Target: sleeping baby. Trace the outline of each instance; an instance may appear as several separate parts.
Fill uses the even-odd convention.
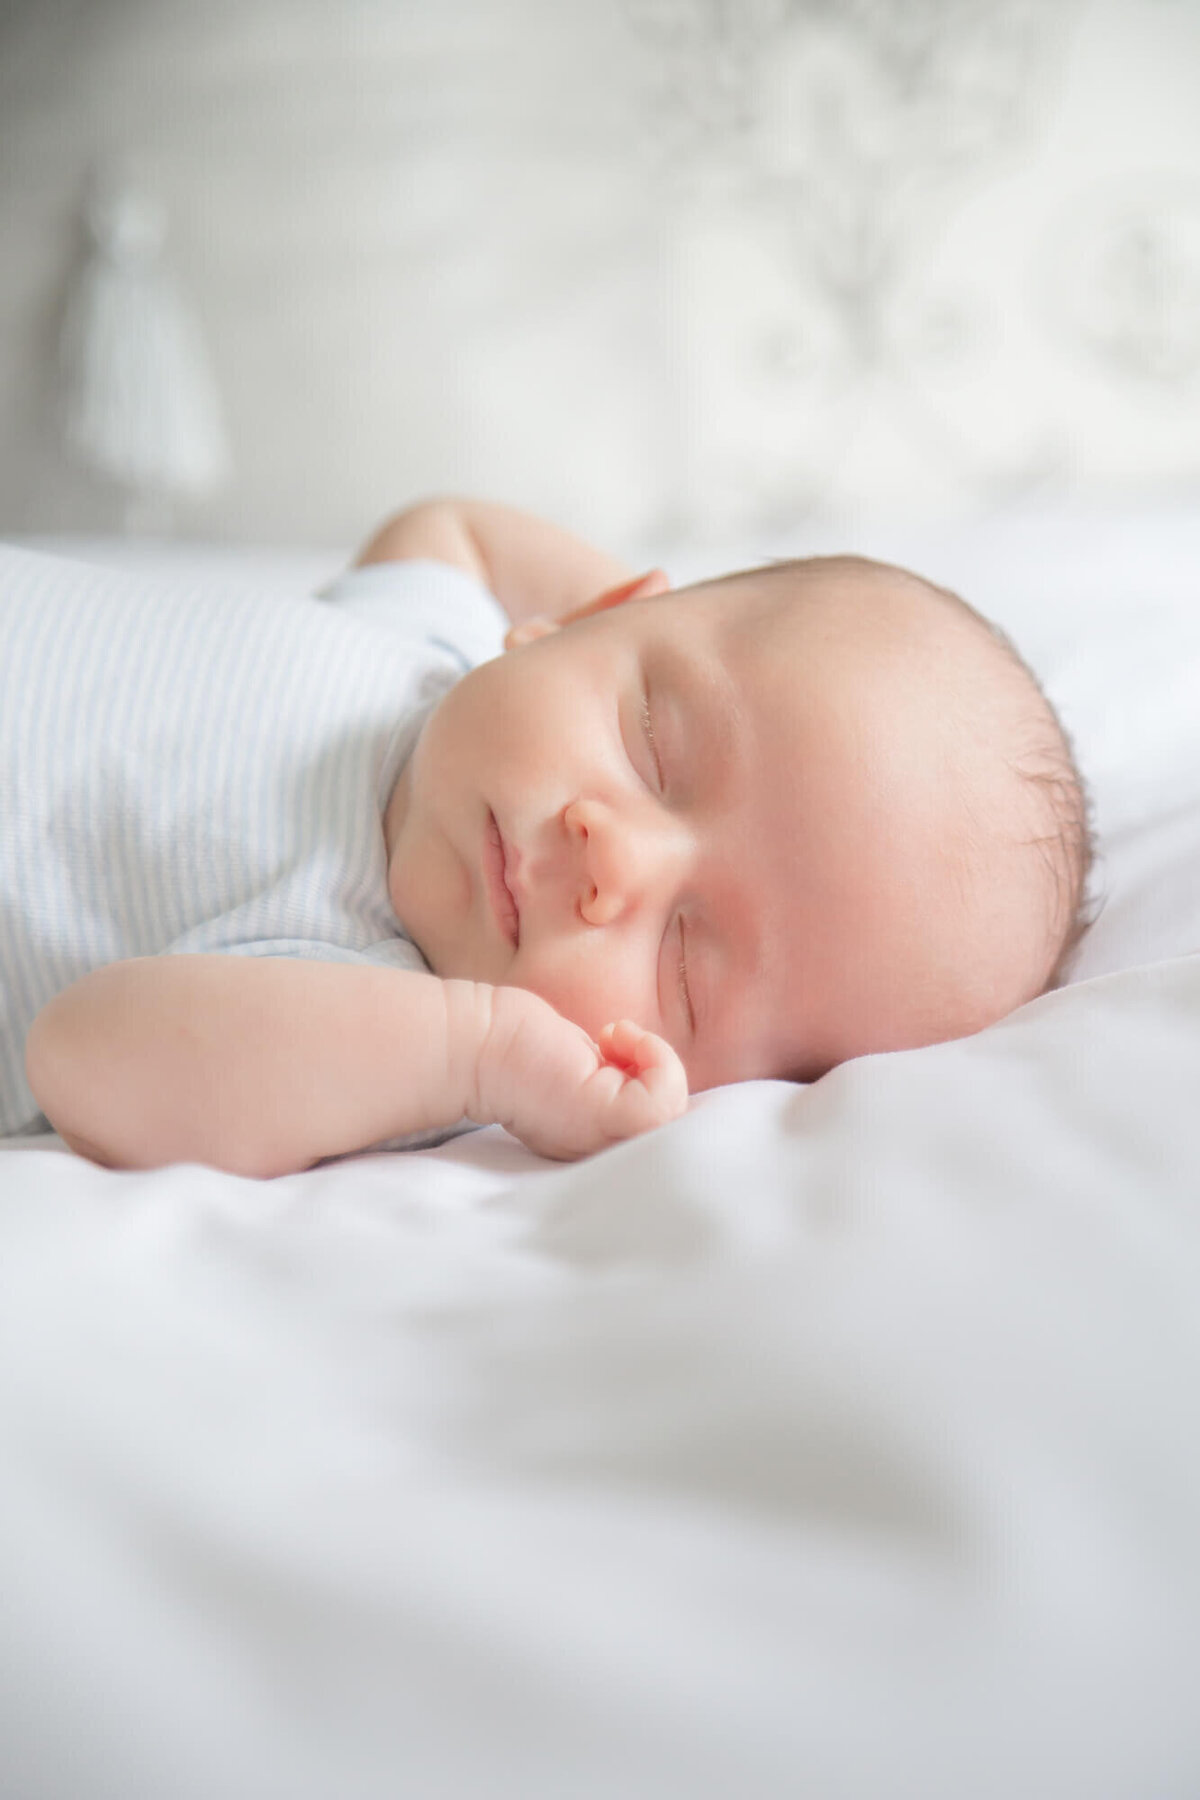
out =
[[[974,1034],[1059,980],[1081,930],[1090,849],[1084,793],[1062,726],[1010,643],[961,600],[906,571],[850,556],[780,563],[673,591],[549,525],[488,503],[446,500],[417,505],[391,520],[320,600],[164,594],[142,579],[22,555],[0,585],[0,716],[6,749],[2,885],[6,1063],[3,1130],[57,1130],[73,1149],[115,1168],[197,1161],[264,1178],[367,1148],[430,1144],[467,1125],[498,1122],[543,1155],[574,1158],[677,1117],[692,1091],[763,1076],[810,1082],[849,1058]],[[54,694],[29,696],[52,667]]]

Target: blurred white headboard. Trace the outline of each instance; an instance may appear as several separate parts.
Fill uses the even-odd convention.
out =
[[[167,214],[166,262],[203,330],[232,462],[226,485],[175,508],[178,529],[221,539],[351,543],[400,501],[447,487],[511,498],[615,543],[775,528],[814,513],[867,507],[973,509],[1032,493],[1053,499],[1200,493],[1200,8],[1190,0],[740,0],[396,0],[9,0],[0,16],[0,531],[111,530],[125,510],[118,486],[71,464],[63,451],[58,347],[69,296],[80,289],[85,181],[97,159],[127,155]]]

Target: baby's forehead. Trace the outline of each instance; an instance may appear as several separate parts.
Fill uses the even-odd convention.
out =
[[[750,689],[785,696],[787,686],[849,689],[846,703],[864,705],[906,701],[920,709],[935,701],[947,724],[954,718],[969,729],[973,708],[982,704],[997,728],[1001,715],[1014,719],[1040,703],[1036,684],[1010,644],[980,615],[954,595],[905,570],[848,556],[779,564],[701,583],[676,594],[680,605],[666,627],[675,640],[704,639],[706,623],[719,655],[740,669]]]
[[[832,642],[843,630],[870,636],[917,628],[935,629],[944,622],[935,594],[919,579],[851,559],[836,558],[793,564],[777,564],[701,581],[665,596],[661,617],[665,632],[680,638],[704,624],[783,645],[788,639]]]

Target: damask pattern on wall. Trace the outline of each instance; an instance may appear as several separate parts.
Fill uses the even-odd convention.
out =
[[[129,156],[168,223],[160,271],[200,330],[231,457],[226,485],[179,492],[175,528],[192,535],[352,543],[395,504],[435,489],[483,492],[523,504],[616,545],[775,533],[811,515],[1191,498],[1200,493],[1200,4],[1195,0],[453,0],[240,0],[9,0],[0,25],[0,530],[119,529],[129,499],[71,465],[53,393],[67,304],[86,282],[88,184],[99,159]],[[125,408],[178,450],[179,407],[159,393]],[[90,359],[74,396],[105,394]],[[136,282],[120,264],[128,320]]]
[[[658,76],[653,118],[662,180],[674,195],[681,381],[687,487],[679,506],[688,529],[780,522],[804,510],[952,497],[968,505],[1160,481],[1200,487],[1200,142],[1200,31],[1167,1],[1122,8],[1123,43],[1173,23],[1196,54],[1180,85],[1195,107],[1187,167],[1141,167],[1135,120],[1125,119],[1119,83],[1086,96],[1101,154],[1055,155],[1060,113],[1081,111],[1071,88],[1074,61],[1087,51],[1088,0],[755,0],[624,0],[627,23]],[[1004,183],[1024,196],[1025,211],[997,208],[998,232],[971,229],[971,216]],[[1088,423],[1100,413],[1108,442],[1098,445]]]

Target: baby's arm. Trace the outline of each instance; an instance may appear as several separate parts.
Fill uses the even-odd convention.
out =
[[[111,1167],[144,1168],[190,1160],[261,1178],[303,1170],[316,1161],[415,1131],[453,1126],[462,1119],[502,1123],[536,1150],[557,1157],[577,1157],[677,1116],[686,1107],[686,1080],[675,1053],[658,1039],[621,1025],[601,1049],[532,993],[417,973],[294,959],[188,955],[132,959],[95,970],[58,995],[35,1019],[26,1043],[26,1073],[41,1110],[73,1149]]]
[[[378,531],[357,558],[358,563],[427,558],[460,567],[483,582],[505,610],[514,626],[536,614],[556,621],[594,599],[604,591],[628,583],[635,573],[627,564],[551,524],[510,507],[476,500],[446,498],[424,501],[397,514]]]

